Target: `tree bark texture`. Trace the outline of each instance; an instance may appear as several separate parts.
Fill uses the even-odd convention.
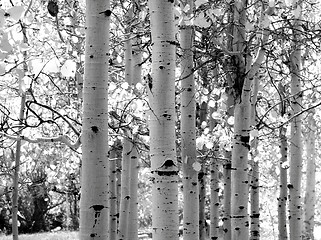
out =
[[[109,215],[108,190],[109,174],[108,143],[108,72],[109,48],[109,24],[111,12],[109,0],[95,0],[97,1],[86,0],[86,32],[85,55],[85,69],[83,95],[83,114],[82,137],[82,161],[81,184],[80,217],[80,240],[95,239],[108,239],[108,219]]]
[[[306,190],[304,202],[304,235],[303,239],[307,239],[314,240],[314,216],[316,201],[316,195],[315,191],[316,185],[316,161],[315,163],[316,157],[316,122],[312,113],[309,117],[308,131],[306,145],[307,160],[306,175]]]
[[[288,185],[289,193],[289,214],[290,236],[290,240],[298,240],[302,238],[302,204],[301,189],[302,167],[302,145],[301,114],[291,120],[291,125],[290,150],[290,181]],[[302,103],[301,80],[301,51],[300,40],[301,28],[300,26],[301,22],[299,19],[295,19],[293,23],[292,36],[293,40],[292,45],[292,52],[289,57],[290,62],[289,64],[291,80],[291,95],[293,96],[291,99],[291,107],[294,115],[302,111]],[[301,6],[294,0],[293,7],[295,8]]]
[[[279,138],[280,144],[279,142],[280,150],[280,162],[279,166],[280,172],[280,178],[279,176],[280,185],[278,201],[278,222],[279,240],[288,240],[287,217],[287,212],[286,210],[288,194],[287,187],[288,178],[287,175],[287,170],[288,166],[285,165],[288,159],[288,146],[286,134],[286,127],[282,126],[279,130]],[[285,87],[279,83],[280,102],[279,111],[282,118],[286,113],[286,102],[284,101],[285,93]]]
[[[196,153],[195,110],[195,85],[193,73],[193,42],[194,35],[192,25],[186,25],[184,20],[190,18],[193,10],[193,1],[182,1],[182,8],[189,4],[189,10],[184,13],[184,19],[181,24],[180,29],[180,45],[182,49],[182,54],[180,67],[181,75],[180,74],[182,92],[181,97],[181,152],[182,160],[183,182],[183,234],[184,240],[195,240],[199,239],[199,207],[198,171],[193,168],[194,164],[197,164]]]
[[[148,85],[149,89],[150,111],[150,147],[151,169],[153,175],[152,186],[152,229],[153,240],[178,240],[178,171],[176,155],[175,134],[175,121],[176,117],[175,108],[175,39],[174,16],[174,1],[154,0],[150,0],[149,3],[151,28],[152,48],[152,69]]]

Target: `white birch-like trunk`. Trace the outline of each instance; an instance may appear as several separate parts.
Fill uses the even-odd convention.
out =
[[[117,236],[117,203],[116,172],[116,162],[118,161],[116,144],[114,144],[113,148],[115,148],[110,151],[109,170],[109,193],[110,197],[109,208],[109,238],[107,239],[116,240]]]
[[[12,202],[12,234],[13,240],[18,240],[19,236],[17,235],[19,234],[18,227],[18,205],[19,185],[19,175],[20,167],[21,147],[21,141],[23,141],[19,139],[16,143],[15,162],[14,172],[13,177],[13,181]],[[25,93],[21,93],[20,108],[19,117],[19,121],[23,121],[25,109],[26,95]],[[22,129],[18,130],[18,134],[22,134]]]
[[[180,75],[182,92],[181,97],[181,149],[183,178],[183,201],[184,205],[183,210],[183,234],[184,240],[195,240],[199,239],[199,207],[198,172],[195,165],[198,164],[196,157],[195,107],[195,85],[193,71],[193,29],[191,25],[185,25],[185,17],[188,21],[191,16],[193,8],[193,1],[190,0],[182,2],[182,8],[189,4],[189,10],[185,12],[184,18],[180,26],[180,45],[182,49],[181,66],[180,64],[181,72],[181,77]]]
[[[278,201],[278,222],[279,240],[284,240],[288,239],[287,221],[287,217],[286,206],[288,194],[287,187],[287,167],[283,165],[287,162],[288,156],[287,157],[288,151],[288,146],[286,134],[286,126],[281,126],[279,130],[280,162],[279,166],[280,172],[280,187]],[[286,114],[286,102],[284,101],[285,87],[279,84],[280,101],[280,105],[279,110],[281,118]]]
[[[199,239],[201,240],[205,240],[206,236],[206,222],[205,211],[206,191],[206,167],[205,162],[206,164],[206,158],[203,157],[202,160],[201,165],[201,169],[198,175],[199,193]],[[205,121],[207,121],[208,105],[205,101],[201,103],[200,110],[200,124],[201,124]]]
[[[127,235],[128,227],[129,212],[130,202],[130,185],[129,187],[130,181],[130,156],[132,148],[132,144],[130,140],[126,137],[124,137],[123,142],[122,162],[121,181],[121,191],[120,206],[120,210],[118,234],[118,239],[121,240],[127,240],[129,236]]]
[[[83,94],[83,114],[82,137],[82,161],[81,184],[80,215],[80,240],[104,239],[108,238],[109,199],[108,192],[109,173],[108,144],[108,71],[109,45],[109,23],[111,12],[109,8],[109,0],[95,0],[97,1],[86,0],[86,34],[85,57],[85,70]]]
[[[137,148],[132,142],[131,144],[130,159],[129,182],[130,192],[129,190],[130,198],[129,209],[128,224],[127,233],[128,239],[133,240],[138,240],[138,195],[137,197],[138,189],[138,166],[139,154],[137,150]]]
[[[153,240],[178,240],[178,171],[176,155],[175,134],[175,38],[174,15],[174,1],[150,0],[149,3],[151,28],[152,50],[152,70],[149,82],[150,117],[150,147],[151,169],[153,175],[152,186],[152,228]]]
[[[288,185],[289,193],[289,214],[290,236],[290,240],[301,240],[302,236],[302,208],[301,189],[302,167],[302,145],[301,114],[292,119],[291,124],[290,151],[290,180]],[[297,19],[293,22],[292,36],[293,40],[292,47],[293,45],[292,52],[290,56],[290,63],[291,89],[291,106],[293,115],[294,115],[302,111],[302,102],[301,81],[300,77],[301,73],[301,47],[299,42],[301,33],[300,26],[301,21]],[[301,7],[296,1],[292,4],[295,9]]]
[[[210,195],[211,199],[210,204],[210,234],[209,236],[211,240],[214,240],[219,239],[220,235],[219,222],[220,216],[219,211],[220,207],[219,196],[219,189],[220,191],[219,184],[219,164],[216,162],[218,161],[215,157],[211,159],[211,166],[210,171],[211,175],[210,186],[211,191]]]
[[[222,217],[223,225],[223,239],[226,240],[231,240],[231,217],[230,219],[231,213],[231,162],[229,161],[223,165],[223,174],[224,182],[223,203],[223,219]],[[231,152],[226,150],[224,155],[226,159],[230,160],[231,158]]]
[[[314,227],[315,223],[314,220],[316,200],[315,187],[316,189],[316,161],[315,163],[316,157],[316,123],[313,112],[309,117],[308,122],[308,126],[309,131],[307,135],[306,148],[307,157],[306,178],[306,190],[304,202],[304,239],[308,240],[314,240]]]

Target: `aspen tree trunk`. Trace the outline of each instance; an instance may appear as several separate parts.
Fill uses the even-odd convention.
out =
[[[131,143],[130,159],[129,182],[130,192],[129,190],[130,198],[129,211],[128,222],[128,226],[127,233],[128,239],[133,240],[138,240],[138,198],[137,194],[138,188],[138,164],[139,154],[137,150],[137,147],[133,144],[135,143]]]
[[[218,165],[217,160],[215,157],[211,159],[211,170],[210,168],[211,175],[211,179],[210,186],[211,192],[210,217],[210,239],[213,240],[219,239],[219,210],[220,206],[219,199],[219,163]]]
[[[278,224],[279,236],[279,240],[284,240],[288,239],[287,220],[286,206],[288,194],[287,191],[287,167],[284,166],[288,159],[287,154],[288,150],[286,132],[286,126],[281,126],[279,130],[280,148],[280,166],[279,164],[280,172],[280,190],[278,200]],[[286,103],[284,100],[285,89],[280,82],[278,87],[280,95],[280,104],[279,111],[282,118],[286,113]]]
[[[231,216],[232,240],[245,240],[249,239],[248,203],[249,198],[248,189],[248,155],[250,147],[250,116],[250,108],[251,110],[250,100],[251,82],[246,79],[242,79],[245,74],[245,60],[240,56],[236,59],[235,66],[236,70],[234,79],[235,83],[234,87],[235,91],[234,125],[234,137],[232,155],[232,173]],[[244,27],[246,22],[245,15],[246,7],[244,1],[235,1],[234,18],[234,22],[239,27],[234,28],[234,35],[233,47],[235,51],[242,51],[245,43],[245,31]]]
[[[252,169],[250,175],[251,180],[250,181],[251,190],[250,197],[251,210],[250,215],[251,222],[250,225],[250,240],[260,240],[260,222],[259,187],[260,182],[259,181],[259,164],[258,159],[256,159],[257,156],[258,138],[257,134],[252,134],[253,138],[251,141],[251,159]],[[252,95],[251,110],[251,117],[252,124],[253,131],[257,123],[256,118],[255,112],[255,108],[259,86],[259,79],[255,79],[253,83],[252,89],[253,93]],[[257,75],[256,78],[260,78]]]
[[[129,215],[131,202],[130,187],[133,185],[130,185],[130,171],[131,159],[132,143],[131,133],[125,132],[126,137],[124,138],[123,143],[122,167],[121,182],[121,190],[120,211],[118,237],[119,240],[127,240],[132,236],[128,236]],[[125,80],[130,86],[133,78],[132,55],[131,27],[129,23],[132,21],[132,6],[128,11],[126,15],[126,21],[127,25],[125,31],[126,35],[125,50]]]
[[[306,183],[305,206],[305,219],[304,223],[305,227],[305,234],[304,239],[314,239],[314,233],[313,235],[314,225],[314,221],[315,199],[315,186],[316,182],[315,177],[316,166],[315,161],[315,144],[316,136],[315,138],[316,127],[316,123],[312,114],[309,118],[309,124],[310,132],[308,133],[308,137],[306,146],[307,152],[307,160]]]
[[[109,174],[108,143],[108,70],[109,46],[109,30],[110,12],[108,0],[98,0],[94,1],[86,0],[86,34],[85,57],[85,70],[83,94],[83,114],[82,137],[82,162],[81,185],[80,214],[80,240],[104,239],[108,239],[108,219],[109,215],[108,190]]]
[[[290,181],[288,185],[289,191],[289,214],[290,236],[290,240],[298,240],[302,238],[302,214],[301,191],[302,163],[302,144],[301,115],[299,115],[292,119],[291,126],[290,151]],[[293,96],[291,100],[291,107],[294,115],[302,111],[302,102],[301,81],[300,77],[301,73],[301,54],[300,37],[301,31],[300,26],[301,22],[299,19],[295,19],[293,23],[292,36],[293,41],[292,46],[292,51],[290,55],[290,63],[291,89],[291,93]],[[294,1],[293,5],[294,9],[301,7],[297,1]]]
[[[316,200],[315,192],[316,178],[316,165],[315,161],[316,157],[316,122],[314,118],[314,114],[315,110],[313,109],[311,114],[308,119],[309,125],[309,131],[307,135],[306,147],[307,157],[306,183],[306,190],[304,204],[305,209],[304,216],[304,239],[308,239],[313,240],[314,238],[314,215]]]
[[[118,239],[121,240],[127,240],[129,236],[127,235],[128,227],[129,212],[130,202],[130,185],[129,187],[130,181],[130,157],[132,145],[130,141],[127,137],[127,136],[123,138],[123,146],[122,161],[121,182],[121,188],[120,209],[119,223],[118,234]]]
[[[175,134],[175,39],[174,16],[174,1],[150,0],[149,3],[151,28],[152,48],[152,70],[149,84],[149,97],[151,109],[150,114],[150,146],[151,170],[153,174],[152,189],[152,212],[153,240],[178,240],[178,171],[176,155]]]
[[[181,66],[181,85],[182,89],[181,100],[181,149],[183,178],[183,234],[184,240],[195,240],[199,239],[199,207],[198,172],[194,168],[195,164],[200,164],[197,162],[196,155],[195,110],[195,86],[193,72],[193,42],[194,33],[191,25],[186,25],[184,19],[180,26],[180,44],[182,49]],[[187,0],[189,1],[182,1],[182,8],[189,4],[189,10],[185,12],[184,18],[188,20],[191,18],[193,10],[193,1]]]
[[[19,239],[18,220],[18,208],[19,186],[19,174],[20,168],[21,146],[21,141],[20,139],[16,141],[15,163],[13,178],[13,182],[12,201],[12,234],[13,240],[17,240]],[[25,112],[26,94],[25,90],[21,89],[20,96],[21,94],[20,103],[19,122],[23,123]],[[20,21],[21,26],[23,34],[23,42],[27,44],[27,34],[26,29],[23,23]],[[24,61],[23,68],[25,74],[28,70],[28,65]],[[21,127],[18,131],[18,135],[22,134],[22,129]],[[23,54],[25,59],[27,54],[25,51]],[[19,80],[23,82],[23,79]]]
[[[244,240],[249,239],[249,233],[248,228],[249,224],[248,219],[248,166],[248,156],[250,148],[250,133],[252,121],[251,118],[251,101],[255,104],[257,91],[255,84],[254,87],[253,98],[251,99],[251,91],[253,82],[258,81],[258,77],[255,77],[265,56],[265,50],[267,41],[269,36],[267,30],[263,29],[261,36],[261,45],[252,64],[249,56],[245,54],[245,59],[239,56],[236,62],[237,71],[234,73],[235,84],[234,88],[235,92],[234,127],[234,139],[232,155],[232,211],[231,215],[232,219],[232,239],[236,240],[240,239]],[[233,43],[234,51],[243,51],[240,49],[244,49],[245,33],[242,27],[246,25],[246,5],[242,2],[235,2],[234,21],[239,24],[234,33],[235,38]],[[267,17],[264,13],[263,18]],[[241,76],[245,76],[242,80]],[[256,208],[254,212],[258,211]],[[257,231],[258,227],[255,228]]]
[[[222,217],[223,225],[223,236],[224,240],[231,240],[231,217],[230,219],[231,213],[231,162],[227,161],[223,166],[224,189],[223,196],[223,219]],[[224,155],[227,160],[231,159],[231,152],[226,150]]]
[[[18,228],[18,205],[19,185],[19,173],[20,167],[21,147],[21,140],[17,140],[16,147],[15,159],[15,163],[13,179],[13,183],[12,202],[12,234],[13,240],[18,240],[18,233],[19,235]],[[20,108],[19,117],[19,121],[22,122],[24,118],[25,107],[26,97],[26,93],[21,93]],[[18,134],[22,134],[22,129],[19,129]]]
[[[115,143],[110,153],[109,168],[109,192],[110,196],[109,211],[109,238],[107,239],[116,240],[117,238],[117,200],[116,179],[116,163],[118,159],[117,156],[117,147]]]
[[[205,210],[206,190],[206,168],[205,164],[207,159],[202,157],[201,170],[198,175],[199,191],[199,239],[201,240],[205,240],[206,234],[206,223]],[[207,110],[208,105],[207,102],[202,102],[200,108],[200,127],[203,122],[207,120],[207,114],[208,108]]]

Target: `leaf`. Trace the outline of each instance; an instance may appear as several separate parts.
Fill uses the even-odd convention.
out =
[[[20,80],[19,85],[19,90],[21,94],[22,92],[22,94],[26,93],[30,86],[30,84],[32,80],[29,76],[25,76]]]
[[[58,73],[60,70],[59,66],[60,64],[59,60],[56,58],[52,59],[46,64],[46,65],[43,70],[43,71],[48,72],[54,73]],[[41,68],[43,66],[40,66],[40,70]]]
[[[183,13],[184,11],[185,13],[189,11],[190,9],[190,5],[188,4],[187,3],[183,9]]]
[[[124,82],[121,84],[121,88],[125,90],[127,90],[129,88],[129,84],[126,82]]]
[[[216,120],[220,120],[222,118],[221,114],[217,112],[213,112],[211,116],[212,116],[212,118]]]
[[[205,16],[204,12],[201,12],[199,15],[198,14],[194,20],[194,25],[204,28],[206,28],[210,27],[211,24],[209,20],[208,22]]]
[[[234,125],[234,117],[232,116],[230,116],[227,121],[228,124],[230,125]]]
[[[258,131],[257,129],[254,129],[250,131],[250,136],[253,138],[258,137],[259,132]]]
[[[201,164],[198,162],[194,162],[192,165],[193,169],[198,172],[201,170]]]
[[[4,27],[5,19],[5,13],[1,8],[0,11],[0,28],[3,28]]]
[[[245,28],[247,32],[249,32],[253,30],[254,28],[253,24],[247,21],[245,25]]]
[[[0,62],[0,75],[3,75],[5,72],[5,63],[4,62]]]
[[[208,106],[212,108],[214,108],[216,104],[215,105],[215,101],[211,99],[208,103]]]
[[[76,63],[72,60],[69,59],[68,61],[67,59],[61,68],[61,72],[62,76],[67,77],[73,77],[75,76],[76,68]]]
[[[24,11],[24,7],[22,6],[15,6],[11,8],[7,11],[11,18],[15,20],[16,21],[18,21],[21,17]]]
[[[301,12],[301,7],[298,5],[294,11],[293,13],[295,18],[300,18],[301,14],[302,10]]]
[[[12,49],[13,49],[11,44],[10,44],[8,39],[8,35],[7,33],[3,33],[3,34],[0,45],[0,50],[5,51],[3,52],[8,52],[8,53],[12,51]]]
[[[198,8],[199,6],[208,2],[207,0],[196,0],[195,3],[195,7]]]
[[[266,16],[263,21],[262,23],[262,27],[264,28],[268,28],[270,26],[271,20],[269,16]]]
[[[269,7],[275,7],[275,0],[269,0]]]

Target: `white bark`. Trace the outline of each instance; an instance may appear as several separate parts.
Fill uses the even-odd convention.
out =
[[[309,117],[309,123],[308,127],[309,131],[307,135],[306,148],[307,157],[306,180],[306,190],[304,204],[305,209],[304,216],[304,239],[309,239],[314,240],[314,224],[315,226],[314,218],[314,214],[316,202],[316,196],[315,192],[316,184],[316,161],[315,163],[316,157],[316,122],[312,113]]]
[[[129,236],[127,235],[128,227],[128,223],[130,199],[130,185],[129,187],[130,181],[130,157],[132,146],[132,145],[130,141],[126,136],[123,140],[122,164],[121,179],[121,188],[120,209],[119,223],[118,234],[118,239],[121,240],[127,240]]]
[[[180,27],[180,45],[182,49],[181,66],[181,77],[180,75],[182,92],[181,97],[181,149],[183,178],[183,201],[184,205],[183,212],[183,234],[184,240],[195,240],[199,239],[199,207],[198,172],[193,168],[193,164],[197,164],[196,153],[195,112],[195,87],[193,71],[193,30],[191,25],[186,25],[183,20]],[[186,1],[182,2],[182,9],[188,4],[190,9],[183,14],[185,14],[184,18],[191,18],[193,7],[193,1]]]
[[[278,224],[279,236],[279,240],[284,240],[288,239],[287,221],[287,217],[286,206],[288,194],[287,187],[287,169],[284,165],[287,161],[288,157],[287,155],[288,150],[288,146],[286,134],[286,127],[282,126],[279,130],[280,152],[281,157],[280,158],[280,162],[279,166],[280,170],[280,190],[278,200]],[[280,99],[280,105],[279,110],[281,118],[286,114],[286,102],[284,101],[284,97],[285,91],[284,87],[280,83],[279,87]]]
[[[302,166],[302,145],[301,114],[292,119],[291,126],[290,151],[290,181],[288,185],[289,191],[289,214],[290,236],[290,240],[298,240],[302,238],[302,213],[301,190]],[[291,87],[291,94],[294,96],[291,100],[291,107],[294,115],[302,111],[302,101],[301,82],[300,78],[301,72],[301,47],[299,42],[301,33],[300,26],[300,22],[297,18],[293,24],[292,34],[293,42],[293,48],[290,57],[290,63]]]
[[[149,91],[149,96],[151,109],[150,114],[150,146],[151,168],[153,174],[152,189],[152,202],[153,240],[178,240],[178,172],[176,155],[175,136],[175,40],[174,17],[174,1],[149,0],[151,28],[152,46],[152,70],[150,78]]]
[[[83,94],[83,114],[82,137],[82,162],[81,185],[80,216],[80,240],[95,239],[108,239],[108,218],[109,213],[108,209],[109,205],[108,200],[108,181],[109,183],[108,172],[109,167],[108,160],[108,104],[107,100],[108,86],[108,67],[109,45],[109,21],[110,17],[109,0],[102,0],[92,1],[88,0],[86,3],[86,35],[85,58],[85,72]]]
[[[128,239],[133,240],[138,240],[138,195],[137,197],[138,189],[138,166],[139,154],[137,150],[137,146],[136,146],[132,143],[131,142],[130,163],[129,180],[130,192],[129,190],[130,198],[129,209],[128,224],[127,233]]]
[[[219,226],[219,220],[220,216],[219,211],[220,206],[219,199],[219,189],[220,191],[219,184],[219,165],[216,158],[212,158],[211,161],[211,170],[210,168],[211,175],[210,186],[211,192],[210,197],[211,195],[210,212],[210,239],[212,240],[219,239],[220,235]]]

